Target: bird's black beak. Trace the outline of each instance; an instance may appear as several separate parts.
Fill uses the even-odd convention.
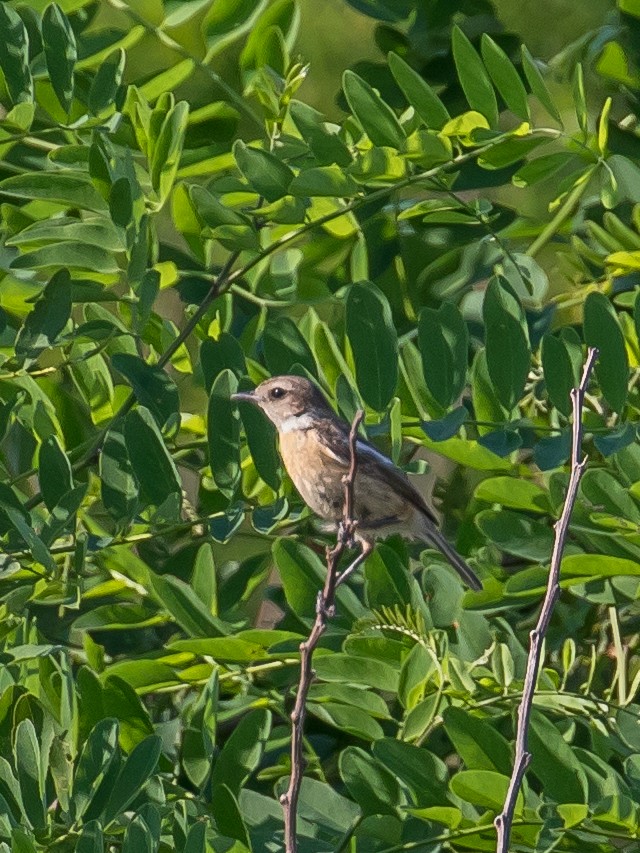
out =
[[[236,401],[243,401],[253,403],[257,403],[257,398],[254,392],[238,392],[231,395],[231,400]]]

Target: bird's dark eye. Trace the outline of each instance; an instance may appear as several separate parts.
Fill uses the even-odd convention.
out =
[[[270,392],[270,397],[273,399],[278,399],[282,398],[287,394],[286,390],[280,387],[274,387]]]

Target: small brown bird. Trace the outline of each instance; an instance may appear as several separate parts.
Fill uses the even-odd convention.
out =
[[[264,381],[254,391],[235,393],[232,399],[257,404],[275,425],[279,433],[280,451],[287,471],[302,498],[321,519],[339,523],[342,517],[344,498],[343,478],[350,464],[349,425],[337,417],[317,387],[306,378],[297,376],[278,376]],[[362,554],[345,574],[360,564],[371,551],[376,539],[398,533],[406,538],[420,540],[438,547],[472,590],[480,590],[482,586],[476,575],[439,531],[436,518],[404,472],[368,442],[358,439],[356,444],[357,470],[354,486],[354,517],[358,522],[356,538],[362,545]]]

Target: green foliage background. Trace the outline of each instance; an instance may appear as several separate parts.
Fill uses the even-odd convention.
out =
[[[533,761],[515,813],[514,850],[636,850],[640,811],[637,594],[640,581],[640,449],[637,442],[640,364],[640,155],[638,121],[640,3],[530,7],[482,0],[338,0],[321,7],[289,0],[10,2],[0,5],[0,230],[0,846],[3,851],[281,851],[282,821],[278,798],[287,780],[289,723],[301,639],[308,631],[324,569],[325,541],[280,468],[272,430],[258,412],[230,404],[230,394],[283,371],[313,376],[345,419],[364,405],[368,437],[412,474],[434,467],[444,528],[483,578],[483,592],[467,593],[439,555],[393,540],[379,546],[351,587],[339,589],[337,613],[318,653],[307,726],[307,770],[300,803],[301,851],[491,850],[511,766],[514,725],[530,631],[545,584],[551,545],[568,478],[570,390],[580,375],[586,344],[601,350],[584,415],[589,464],[574,515],[532,720]]]

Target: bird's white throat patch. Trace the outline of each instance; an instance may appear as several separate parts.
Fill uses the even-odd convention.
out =
[[[313,417],[307,413],[300,415],[290,415],[280,422],[278,428],[281,433],[287,433],[299,430],[305,430],[311,428],[314,424]]]

